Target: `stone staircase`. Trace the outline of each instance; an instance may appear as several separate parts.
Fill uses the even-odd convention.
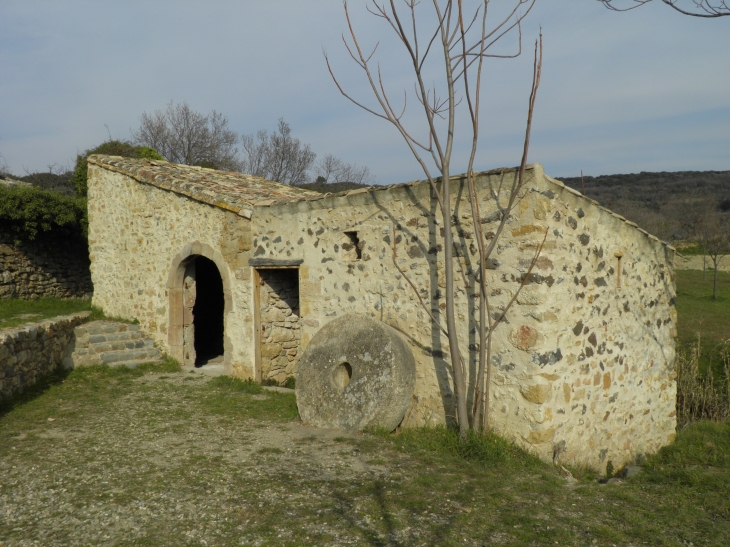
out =
[[[72,354],[64,361],[64,365],[69,368],[99,364],[106,364],[110,366],[123,366],[134,367],[141,364],[162,361],[162,352],[155,346],[153,341],[142,332],[139,325],[103,320],[86,323],[75,328],[75,341]]]

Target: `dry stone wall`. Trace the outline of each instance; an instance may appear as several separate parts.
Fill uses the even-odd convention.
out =
[[[261,347],[261,380],[274,380],[281,384],[289,377],[295,375],[301,354],[301,328],[299,318],[299,300],[298,273],[296,269],[260,270],[260,307],[261,329],[260,341]]]
[[[68,298],[90,298],[93,291],[90,272],[90,263],[86,242],[81,240],[69,241],[44,240],[40,235],[38,240],[16,244],[9,234],[0,234],[0,299],[12,298],[35,299],[45,297]]]
[[[73,349],[75,327],[86,321],[90,313],[83,312],[75,315],[59,317],[36,323],[27,324],[19,327],[0,330],[0,401],[20,392],[57,368],[68,356]]]

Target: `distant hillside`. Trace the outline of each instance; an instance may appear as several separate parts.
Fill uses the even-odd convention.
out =
[[[572,177],[558,178],[567,185],[581,192],[608,208],[635,222],[650,232],[665,240],[673,240],[680,239],[684,236],[678,228],[676,218],[683,210],[699,203],[709,202],[711,207],[723,212],[730,212],[730,171],[681,171],[679,172],[642,172],[635,174],[604,175],[595,177]]]
[[[730,171],[684,171],[680,172],[641,172],[637,174],[627,174],[605,175],[595,177],[585,176],[582,184],[580,177],[566,177],[559,180],[606,206],[610,203],[624,200],[641,203],[648,208],[658,211],[667,203],[674,200],[679,196],[701,196],[721,202],[730,198]]]

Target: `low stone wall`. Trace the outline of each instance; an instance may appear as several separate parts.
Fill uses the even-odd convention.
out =
[[[682,270],[702,270],[706,268],[708,271],[712,271],[714,267],[712,259],[708,256],[704,261],[703,256],[699,255],[678,256],[675,259],[675,268]],[[725,272],[730,272],[730,257],[726,256],[720,259],[718,270]]]
[[[32,385],[42,377],[56,369],[72,349],[74,337],[74,328],[87,320],[91,312],[82,312],[77,314],[59,317],[36,323],[27,324],[19,327],[0,330],[0,400],[6,399]]]
[[[90,263],[87,244],[84,240],[70,241],[48,241],[42,240],[17,244],[10,235],[0,233],[0,299],[16,298],[33,299],[44,297],[69,298],[90,298],[93,292],[90,271]]]

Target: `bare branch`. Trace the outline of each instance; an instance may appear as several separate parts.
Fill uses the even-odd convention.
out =
[[[715,1],[709,0],[691,0],[695,7],[700,12],[694,12],[681,8],[678,4],[678,0],[662,0],[660,1],[682,14],[695,17],[706,18],[714,18],[726,16],[730,16],[730,7],[726,0],[719,0]],[[598,0],[607,8],[613,11],[629,11],[642,6],[653,0],[631,0],[632,4],[627,7],[618,7],[613,4],[613,0]]]

